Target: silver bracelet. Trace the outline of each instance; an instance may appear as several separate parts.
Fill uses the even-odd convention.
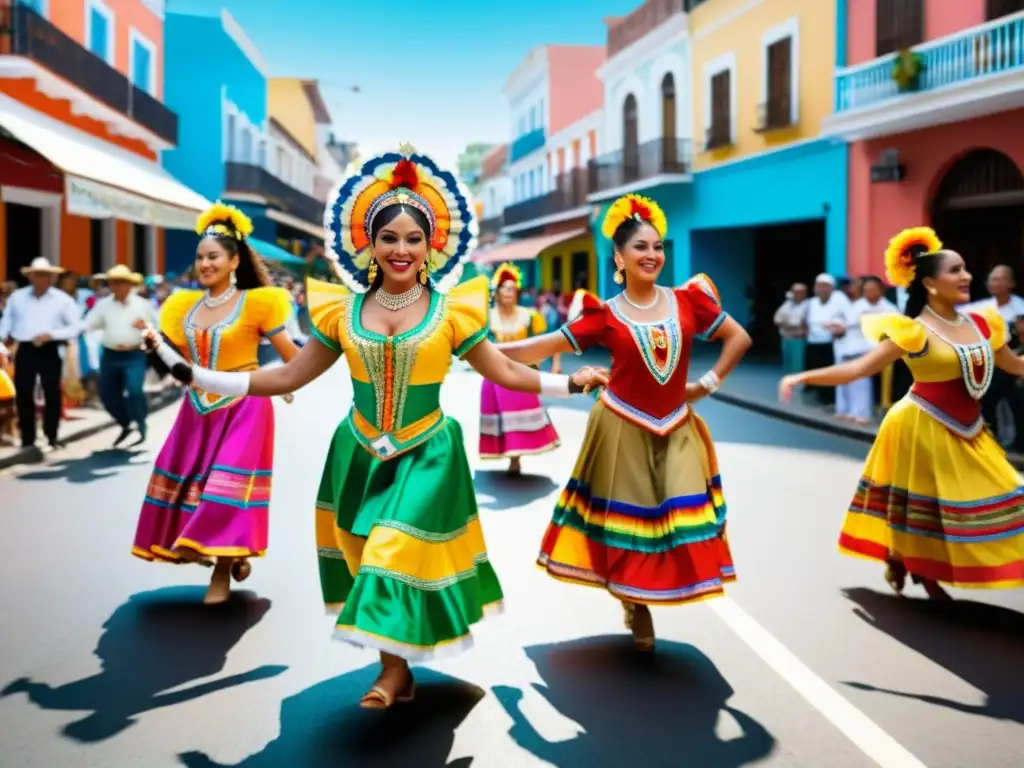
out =
[[[712,394],[719,390],[721,383],[719,378],[714,371],[709,371],[701,377],[697,382],[710,394]]]
[[[569,375],[555,374],[541,371],[539,374],[539,394],[550,397],[569,398],[571,394],[569,389],[570,379]]]

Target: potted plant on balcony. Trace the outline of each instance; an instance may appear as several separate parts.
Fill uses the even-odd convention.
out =
[[[918,88],[921,75],[925,68],[925,61],[922,55],[906,48],[897,53],[893,66],[892,77],[900,91],[914,91]]]

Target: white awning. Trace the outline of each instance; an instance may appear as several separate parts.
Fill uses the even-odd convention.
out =
[[[173,229],[193,229],[196,214],[210,205],[209,201],[176,180],[158,164],[108,143],[32,109],[0,93],[0,125],[20,141],[37,151],[65,173],[66,206],[69,213],[92,218],[115,218]]]

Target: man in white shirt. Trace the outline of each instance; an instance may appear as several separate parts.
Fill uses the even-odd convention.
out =
[[[78,310],[74,300],[68,294],[53,287],[56,279],[64,270],[54,266],[45,258],[35,258],[22,272],[32,284],[14,292],[10,297],[0,321],[0,341],[12,341],[18,345],[14,354],[16,403],[23,448],[34,447],[36,442],[36,421],[35,394],[37,378],[41,384],[44,396],[43,428],[50,447],[59,448],[58,433],[61,409],[61,385],[62,362],[60,351],[64,343],[77,337],[79,330]]]
[[[836,280],[830,275],[824,273],[815,278],[815,296],[809,300],[807,319],[808,335],[805,355],[807,369],[815,369],[832,365],[836,359],[834,347],[835,341],[846,333],[846,319],[850,306],[850,302],[847,296],[836,289]],[[807,387],[816,393],[819,401],[822,405],[831,406],[835,401],[835,389],[831,387]]]
[[[121,431],[114,444],[115,448],[121,445],[130,437],[133,423],[139,434],[138,444],[145,440],[147,431],[146,422],[148,408],[144,390],[147,361],[146,353],[142,349],[142,329],[148,326],[158,327],[157,313],[151,301],[138,294],[135,289],[142,283],[142,275],[132,272],[123,265],[117,265],[103,275],[97,276],[107,282],[112,294],[100,299],[85,318],[84,325],[86,331],[102,330],[99,378],[99,394],[104,407],[121,427]]]
[[[808,306],[808,287],[801,283],[795,283],[787,294],[786,300],[775,313],[774,322],[780,332],[784,372],[788,374],[797,373],[804,371],[804,350],[807,332],[806,321]]]
[[[845,336],[835,342],[837,363],[849,362],[866,354],[871,350],[871,344],[864,335],[861,326],[862,316],[869,314],[899,314],[898,308],[884,297],[884,286],[877,277],[867,277],[861,282],[862,296],[853,302],[847,313]],[[836,388],[836,417],[862,424],[869,424],[874,412],[873,378],[865,378]]]

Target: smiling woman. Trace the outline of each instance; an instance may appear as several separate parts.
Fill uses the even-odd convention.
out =
[[[159,351],[184,379],[205,390],[227,394],[271,394],[289,392],[315,379],[344,354],[353,379],[354,403],[335,433],[325,464],[316,504],[316,531],[322,591],[328,609],[337,612],[336,638],[381,651],[382,674],[362,700],[363,708],[380,709],[412,699],[416,691],[408,663],[464,650],[472,643],[471,626],[502,606],[502,591],[487,555],[460,424],[440,410],[440,389],[455,355],[465,359],[479,372],[507,389],[567,397],[603,380],[600,373],[585,368],[571,378],[541,373],[505,359],[487,340],[488,281],[482,277],[458,285],[463,265],[475,242],[475,228],[466,194],[453,176],[407,146],[372,159],[340,186],[328,207],[328,253],[344,286],[309,281],[308,299],[314,339],[287,365],[250,374],[228,374],[180,364],[165,346]]]

